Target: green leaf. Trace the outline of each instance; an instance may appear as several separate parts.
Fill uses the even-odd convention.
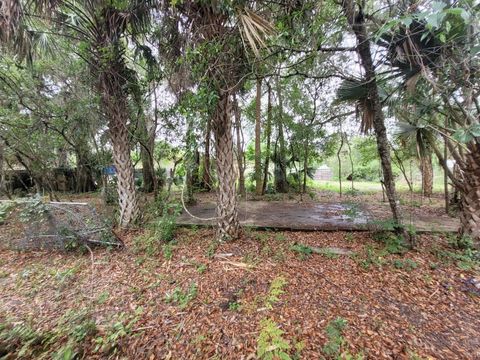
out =
[[[460,129],[455,132],[452,137],[457,141],[461,143],[467,143],[473,139],[473,136],[470,131],[468,131],[464,129]]]
[[[472,135],[476,137],[480,137],[480,124],[475,124],[477,125],[473,125],[469,130],[469,131]]]
[[[473,46],[470,51],[470,53],[473,57],[474,56],[478,53],[480,53],[480,45],[476,45],[478,46]]]

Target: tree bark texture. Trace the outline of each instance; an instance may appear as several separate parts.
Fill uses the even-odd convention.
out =
[[[235,239],[239,236],[240,228],[237,210],[236,185],[236,172],[234,166],[233,142],[231,116],[232,107],[230,99],[228,94],[222,94],[219,99],[212,120],[212,127],[215,138],[216,162],[218,179],[217,204],[217,222],[218,226],[217,233],[217,237],[222,240],[230,240]]]

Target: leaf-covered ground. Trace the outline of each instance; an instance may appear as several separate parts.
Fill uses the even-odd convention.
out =
[[[83,254],[38,252],[22,253],[4,249],[0,253],[0,354],[14,359],[21,350],[26,358],[50,357],[54,352],[63,356],[77,353],[86,358],[175,359],[255,359],[263,345],[267,353],[278,351],[284,344],[291,359],[344,358],[351,354],[371,359],[480,359],[480,304],[477,263],[462,252],[452,250],[441,237],[421,235],[418,250],[406,252],[387,236],[374,236],[368,233],[312,232],[261,232],[247,231],[240,241],[216,244],[213,230],[178,230],[173,245],[163,246],[157,254],[150,256],[133,244],[139,233],[122,234],[128,247],[120,251],[97,248]],[[320,254],[310,253],[310,249],[326,246],[350,249],[354,256],[336,255],[330,251]],[[278,335],[276,340],[268,340],[273,330]],[[344,325],[335,332],[335,323]]]

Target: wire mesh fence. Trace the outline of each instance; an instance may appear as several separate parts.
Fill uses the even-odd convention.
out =
[[[31,200],[16,202],[10,202],[10,210],[8,214],[9,219],[23,227],[23,237],[9,240],[9,246],[19,250],[34,250],[38,249],[71,250],[85,245],[92,246],[99,245],[119,247],[123,246],[121,240],[115,236],[109,224],[99,215],[94,207],[87,203],[69,202],[44,202],[38,197]]]

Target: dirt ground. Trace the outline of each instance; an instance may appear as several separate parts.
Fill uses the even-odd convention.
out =
[[[239,218],[242,225],[264,228],[270,228],[288,230],[322,230],[326,231],[339,230],[374,230],[382,226],[382,222],[388,220],[391,216],[390,208],[387,202],[383,201],[382,194],[368,194],[346,195],[341,196],[337,193],[329,191],[317,191],[306,195],[278,194],[259,197],[250,195],[245,199],[240,199],[238,204]],[[446,214],[442,195],[438,194],[434,195],[430,198],[424,198],[418,194],[400,193],[400,206],[405,224],[420,232],[457,232],[459,225],[458,219]],[[215,219],[215,195],[210,192],[196,195],[196,204],[186,206],[190,213],[183,212],[179,219],[179,224],[188,225],[213,225],[215,220],[202,221],[202,219]]]
[[[291,359],[347,359],[349,355],[367,359],[480,359],[480,259],[453,248],[442,234],[423,234],[418,237],[418,246],[412,252],[391,244],[389,236],[366,231],[360,232],[332,231],[328,232],[258,231],[247,228],[239,241],[218,244],[213,229],[178,228],[173,243],[167,244],[155,238],[157,251],[151,253],[138,245],[145,236],[145,229],[118,233],[126,246],[122,249],[93,248],[92,252],[14,251],[7,248],[9,241],[22,236],[20,224],[8,220],[0,229],[0,353],[5,359],[50,357],[70,346],[81,359],[258,359],[259,340],[265,335],[265,320],[270,319],[286,344]],[[381,193],[339,198],[337,193],[319,193],[302,201],[296,197],[282,199],[289,206],[318,204],[318,200],[329,204],[356,203],[377,209],[379,216],[388,216],[388,209],[382,212]],[[422,205],[417,197],[418,204],[404,208],[434,217],[445,216],[440,197]],[[39,337],[27,344],[12,335],[18,327],[32,329]],[[96,194],[84,198],[72,197],[74,201],[86,201],[95,205],[101,214],[107,214]],[[332,338],[331,327],[338,320],[346,323],[345,328]],[[349,257],[329,251],[311,253],[310,249],[327,249],[350,251]],[[94,324],[89,332],[80,331],[79,319]],[[214,200],[214,194],[199,195],[202,203]],[[280,200],[263,198],[263,202],[274,204]],[[267,347],[273,352],[278,344]]]
[[[76,313],[89,313],[96,325],[96,333],[82,343],[79,350],[85,358],[172,359],[255,359],[261,320],[270,319],[285,333],[281,336],[291,345],[291,358],[310,359],[332,358],[325,355],[324,347],[329,341],[326,326],[339,316],[348,322],[342,334],[341,352],[362,355],[368,359],[480,359],[480,299],[475,284],[479,269],[462,267],[452,258],[440,254],[453,252],[440,237],[422,235],[418,249],[402,255],[381,253],[382,245],[368,233],[324,232],[248,232],[237,242],[216,244],[212,230],[182,230],[177,232],[175,245],[151,256],[137,250],[133,241],[139,232],[122,233],[126,246],[123,250],[94,249],[93,254],[0,251],[0,322],[11,324],[25,324],[44,332],[52,330],[71,309]],[[304,256],[292,250],[292,246],[299,243],[313,247],[333,246],[354,251],[355,256],[312,255]],[[115,346],[94,351],[99,338],[111,336],[113,323],[127,323],[139,308],[144,309],[123,335],[111,341]],[[187,294],[192,285],[197,289],[186,305],[167,301],[169,295],[180,290]],[[280,277],[286,282],[276,301],[267,304],[272,285]],[[61,337],[56,346],[68,340]],[[412,266],[396,266],[402,263]]]

